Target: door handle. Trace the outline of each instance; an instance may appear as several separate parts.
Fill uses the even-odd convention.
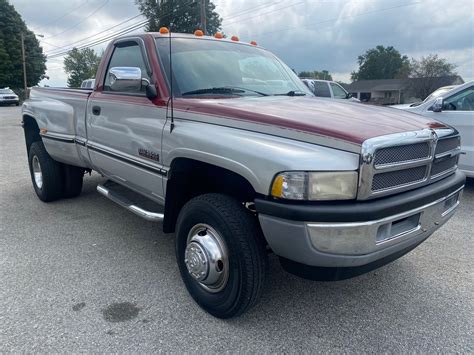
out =
[[[101,111],[101,107],[99,106],[93,106],[92,109],[92,113],[95,115],[100,115]]]

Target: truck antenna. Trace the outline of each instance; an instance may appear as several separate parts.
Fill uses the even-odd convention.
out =
[[[170,96],[169,100],[170,100],[171,117],[170,129],[170,133],[173,131],[174,127],[174,115],[173,98],[174,94],[173,89],[173,81],[172,60],[172,46],[171,42],[172,38],[171,33],[172,24],[170,21],[169,27],[170,25],[169,36],[169,59],[170,79]]]

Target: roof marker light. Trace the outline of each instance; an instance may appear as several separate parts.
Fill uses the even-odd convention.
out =
[[[254,46],[257,46],[257,42],[255,41],[251,41],[250,44]]]
[[[195,36],[199,36],[199,37],[204,35],[203,31],[198,29],[199,30],[195,30],[194,34]]]
[[[234,36],[231,37],[231,40],[234,41],[239,41],[239,38],[238,37],[234,35]]]
[[[224,37],[222,33],[218,32],[213,36],[218,39],[222,39]]]
[[[162,27],[159,29],[159,33],[162,34],[168,34],[169,32],[169,31],[167,27]]]

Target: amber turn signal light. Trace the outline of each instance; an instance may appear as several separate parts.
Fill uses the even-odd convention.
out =
[[[231,37],[231,40],[234,41],[239,41],[239,38],[238,37],[234,35],[234,36]]]
[[[202,30],[196,30],[194,33],[195,36],[203,36],[204,34]]]
[[[159,29],[159,33],[162,34],[168,34],[169,32],[169,31],[167,27],[162,27]]]

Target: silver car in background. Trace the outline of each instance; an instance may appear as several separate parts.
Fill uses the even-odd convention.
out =
[[[459,160],[459,168],[469,177],[474,177],[474,80],[461,85],[450,87],[444,87],[440,88],[427,97],[423,102],[404,106],[392,106],[393,108],[400,109],[426,116],[445,123],[457,129],[461,135],[461,148],[463,152]]]
[[[14,91],[7,87],[7,88],[0,89],[0,105],[4,105],[5,104],[7,105],[14,104],[19,107],[19,99],[18,95],[16,95]]]
[[[349,93],[338,83],[333,81],[302,78],[303,82],[315,96],[319,97],[335,99],[347,100],[353,102],[360,102],[360,100],[354,97]]]

